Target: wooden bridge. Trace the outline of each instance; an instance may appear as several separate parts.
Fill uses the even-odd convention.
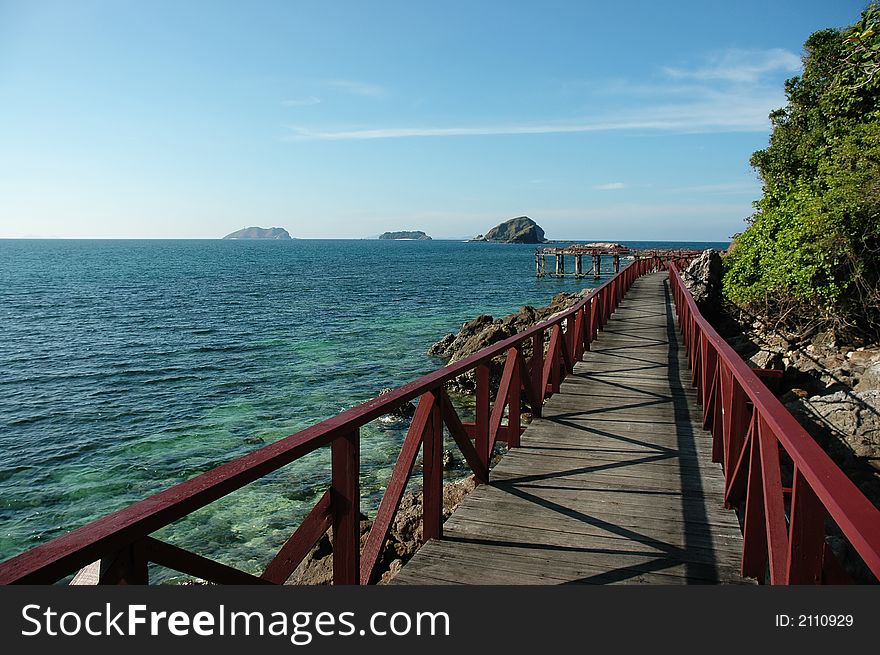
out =
[[[443,539],[428,542],[394,579],[398,584],[443,584],[476,582],[498,584],[616,583],[704,583],[744,581],[738,570],[743,538],[734,512],[725,511],[723,471],[711,462],[711,437],[702,428],[702,417],[690,379],[686,356],[676,334],[672,301],[665,273],[655,273],[637,281],[596,342],[544,406],[542,414],[522,434],[520,448],[513,449],[493,468],[489,484],[477,487],[443,526]]]
[[[321,537],[333,527],[333,584],[375,583],[382,549],[421,450],[424,546],[394,579],[397,584],[726,583],[841,583],[851,581],[826,543],[829,534],[842,538],[873,574],[880,577],[880,513],[784,408],[769,389],[702,317],[677,273],[681,260],[637,259],[565,312],[451,365],[88,524],[0,564],[0,584],[59,582],[74,574],[101,584],[147,584],[151,562],[214,583],[283,584]],[[260,574],[243,571],[152,537],[157,530],[318,449],[329,450],[332,472],[329,487]],[[365,544],[360,537],[360,428],[416,398],[419,403]],[[445,435],[456,443],[480,485],[444,525],[442,518],[443,451]],[[477,383],[473,421],[462,420],[445,391],[447,382],[473,370]],[[502,356],[505,362],[494,400],[490,404],[492,361]],[[495,442],[506,441],[511,450],[491,472],[489,466]],[[521,424],[521,407],[527,406],[535,418],[525,430]]]

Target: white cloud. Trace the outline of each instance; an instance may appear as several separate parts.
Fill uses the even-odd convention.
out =
[[[775,48],[766,50],[754,50],[732,49],[712,55],[704,65],[692,68],[663,67],[663,72],[670,77],[676,79],[707,81],[717,80],[738,83],[756,83],[768,74],[781,72],[792,74],[798,72],[802,65],[800,57],[785,49]]]
[[[316,105],[321,103],[321,99],[314,96],[309,96],[304,98],[284,100],[281,104],[288,107],[307,106]]]
[[[617,190],[625,188],[627,186],[622,182],[611,182],[613,183],[608,183],[596,185],[593,188],[597,190]]]

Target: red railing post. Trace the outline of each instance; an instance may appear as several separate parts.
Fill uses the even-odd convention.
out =
[[[423,541],[426,542],[430,539],[439,539],[442,535],[443,461],[443,434],[442,407],[440,403],[440,391],[434,393],[430,422],[423,439]]]
[[[788,553],[788,539],[780,468],[779,445],[777,438],[763,418],[759,414],[756,435],[760,453],[761,472],[763,485],[763,501],[766,526],[770,580],[772,584],[787,584],[787,571],[786,560]]]
[[[360,519],[359,460],[359,430],[332,440],[331,449],[332,470],[331,499],[333,535],[333,585],[355,585],[359,583],[360,563]]]
[[[576,312],[575,319],[575,327],[573,337],[574,342],[572,351],[575,362],[582,360],[584,349],[584,312],[582,307]]]
[[[584,350],[590,350],[590,345],[593,341],[596,335],[595,331],[596,327],[594,322],[595,318],[593,310],[594,299],[590,298],[584,306],[584,329],[586,333],[584,336]]]
[[[749,426],[750,413],[747,404],[747,397],[741,386],[733,377],[731,372],[728,382],[729,394],[724,414],[726,437],[725,441],[724,468],[728,487],[730,483],[730,477],[733,473],[732,468],[738,460],[744,446]]]
[[[792,488],[789,535],[788,569],[787,584],[821,584],[825,546],[825,508],[795,466]]]
[[[491,461],[491,456],[489,439],[490,399],[490,373],[488,363],[477,364],[476,373],[475,442],[475,446],[482,468],[477,477],[477,482],[488,483],[489,479],[489,465]]]
[[[537,418],[541,417],[543,400],[545,396],[546,390],[543,384],[543,369],[544,355],[543,348],[545,330],[540,330],[532,336],[532,354],[530,366],[531,381],[533,392],[536,397],[535,406],[532,407],[532,413],[533,417]]]
[[[760,454],[758,444],[758,433],[757,418],[752,423],[752,437],[749,443],[750,450],[746,496],[746,505],[743,529],[742,575],[746,577],[754,577],[763,583],[767,559],[767,534],[765,524],[764,498]]]
[[[517,347],[515,355],[516,357],[516,362],[513,375],[513,379],[508,396],[508,448],[516,448],[520,447],[521,411],[521,389],[526,372],[521,370],[520,365],[519,351]]]

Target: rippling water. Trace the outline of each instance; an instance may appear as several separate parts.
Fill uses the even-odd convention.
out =
[[[556,292],[584,287],[590,280],[535,279],[532,247],[441,241],[6,241],[0,243],[0,559],[6,558],[100,516],[369,399],[382,388],[397,386],[439,366],[424,353],[433,341],[479,313],[506,314],[525,304],[544,305]],[[162,530],[162,538],[235,566],[258,573],[327,486],[330,453],[324,448]],[[404,433],[372,424],[362,431],[362,486],[365,510],[375,509]]]

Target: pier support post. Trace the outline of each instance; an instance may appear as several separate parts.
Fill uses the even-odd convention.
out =
[[[576,277],[582,277],[582,255],[578,254],[575,257],[575,273]]]
[[[594,253],[592,256],[592,270],[594,278],[598,279],[600,276],[600,255]]]
[[[613,270],[615,274],[619,273],[620,269],[620,255],[618,254],[614,254],[613,257]]]
[[[556,254],[556,276],[560,276],[564,275],[564,254]]]

